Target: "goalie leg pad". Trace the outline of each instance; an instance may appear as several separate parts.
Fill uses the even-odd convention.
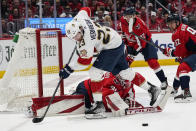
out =
[[[163,110],[171,93],[173,88],[169,86],[167,86],[166,90],[161,90],[161,92],[157,99],[157,100],[153,106],[153,107],[157,107],[157,106],[161,108]]]
[[[129,106],[123,101],[118,93],[113,93],[115,94],[108,95],[106,98],[108,106],[112,111],[113,116],[118,117],[116,116],[121,116],[125,115],[125,110],[129,108]]]

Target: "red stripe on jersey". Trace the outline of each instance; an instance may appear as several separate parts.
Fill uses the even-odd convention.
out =
[[[91,57],[88,59],[83,58],[79,57],[78,59],[78,63],[82,64],[83,65],[89,65],[91,63],[92,59],[92,57]]]

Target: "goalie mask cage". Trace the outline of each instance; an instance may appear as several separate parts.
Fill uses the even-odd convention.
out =
[[[12,58],[7,67],[6,72],[4,76],[0,82],[0,104],[8,104],[7,108],[17,111],[22,111],[28,106],[32,105],[31,98],[34,97],[43,97],[52,96],[52,95],[59,80],[59,70],[63,68],[63,64],[62,41],[62,37],[61,30],[56,28],[52,29],[43,29],[25,28],[19,31],[19,38],[14,51]],[[57,95],[64,95],[64,86],[62,81],[60,86],[60,90],[58,90]]]

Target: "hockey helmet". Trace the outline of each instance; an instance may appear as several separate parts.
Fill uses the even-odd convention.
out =
[[[167,23],[173,21],[180,21],[180,18],[178,14],[171,14],[173,15],[169,15],[167,19]]]
[[[74,20],[70,21],[72,22],[67,23],[65,28],[66,30],[66,34],[68,38],[72,39],[76,36],[78,32],[81,32],[80,27],[81,27],[79,22]]]
[[[130,8],[126,8],[124,12],[124,15],[132,15],[136,14],[136,12],[135,7],[128,7]]]

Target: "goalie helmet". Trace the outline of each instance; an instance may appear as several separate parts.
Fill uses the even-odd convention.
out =
[[[68,38],[73,39],[79,31],[80,32],[81,32],[80,28],[81,26],[79,22],[74,20],[66,24],[65,30],[66,28],[66,33],[67,37],[70,37]]]

